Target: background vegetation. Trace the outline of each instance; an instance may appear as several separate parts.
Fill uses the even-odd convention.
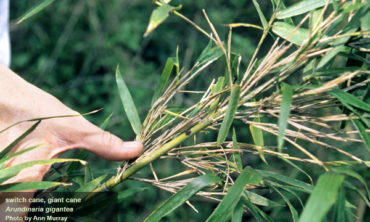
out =
[[[143,35],[147,27],[151,13],[156,6],[149,1],[129,1],[123,0],[101,1],[97,0],[77,1],[56,1],[36,15],[18,25],[15,21],[28,10],[36,5],[39,1],[11,1],[12,69],[30,82],[54,95],[70,107],[82,113],[101,108],[105,108],[96,114],[86,117],[99,126],[111,113],[113,115],[106,129],[127,140],[134,140],[135,136],[123,111],[115,80],[115,69],[118,63],[142,120],[151,106],[151,99],[167,58],[175,56],[178,47],[180,65],[185,71],[189,70],[209,41],[204,35],[177,17],[171,16],[152,33],[144,39]],[[224,24],[239,22],[261,25],[260,18],[252,1],[233,0],[229,1],[215,0],[204,1],[171,1],[172,5],[184,4],[180,12],[202,27],[209,27],[201,11],[204,7],[222,39],[227,39],[228,29]],[[129,180],[118,186],[115,190],[126,190],[126,198],[114,211],[120,221],[141,221],[161,203],[169,197],[169,193],[143,182]],[[243,58],[240,70],[245,70],[258,44],[262,32],[256,29],[234,29],[232,37],[233,46]],[[244,155],[242,160],[255,169],[268,169],[289,177],[311,183],[307,177],[289,164],[283,164],[281,159],[266,156],[267,165],[258,155]],[[183,221],[205,221],[218,203],[196,197],[191,201],[195,208],[200,209],[198,214],[185,204],[164,219],[164,221],[176,221],[179,217]],[[276,205],[265,206],[262,210],[278,221],[291,221],[291,213],[278,193],[270,194]],[[225,62],[218,62],[206,70],[208,75],[201,75],[188,89],[207,89],[211,79],[225,75]],[[175,160],[161,160],[154,163],[153,167],[161,178],[168,176],[185,169]],[[95,177],[105,174],[115,174],[119,164],[106,162],[90,156],[88,161],[94,163],[91,169]],[[354,207],[352,212],[365,221],[370,217],[364,200],[354,193],[347,193],[346,197]],[[352,143],[340,144],[341,148],[365,160],[369,160],[369,152],[364,145],[356,146]],[[182,94],[174,98],[173,107],[193,105],[200,97],[195,95]],[[254,143],[249,127],[235,122],[239,142]],[[339,158],[337,153],[324,151],[313,144],[308,146],[320,159],[335,160]],[[315,181],[324,171],[321,167],[297,162]],[[369,181],[370,175],[367,166],[355,165],[354,169],[365,181]],[[270,0],[258,1],[264,14],[269,16],[273,13]],[[368,69],[368,56],[361,53],[365,60],[350,60],[354,65]],[[262,46],[260,54],[264,55],[268,52],[275,37],[268,35],[267,40],[268,44]],[[145,178],[153,177],[148,166],[134,176]],[[210,133],[197,140],[214,141],[217,137],[217,133]],[[274,136],[264,133],[265,144],[273,144],[277,140]],[[347,57],[343,56],[336,59],[336,63],[348,65]],[[294,206],[301,211],[302,207],[297,199],[289,197]],[[365,188],[361,182],[354,181],[360,193],[365,193]],[[261,188],[259,194],[269,194],[270,190]],[[246,214],[244,220],[254,220],[252,214]],[[301,197],[304,203],[309,195],[303,193]],[[105,212],[104,217],[109,218],[113,212]],[[286,5],[291,5],[296,1],[285,1]],[[77,151],[66,155],[76,155]],[[296,84],[293,78],[289,83]],[[368,89],[368,83],[362,90]],[[105,211],[96,211],[101,215]]]

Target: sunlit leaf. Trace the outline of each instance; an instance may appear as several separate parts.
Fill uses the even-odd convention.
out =
[[[326,4],[327,0],[302,0],[304,1],[299,1],[299,2],[291,6],[290,6],[283,10],[277,12],[276,17],[279,19],[283,19],[306,13],[315,9],[323,6]]]
[[[295,44],[300,45],[302,44],[304,40],[306,40],[309,36],[309,31],[308,29],[300,28],[296,29],[296,27],[287,23],[283,22],[275,22],[272,27],[272,31],[276,34],[287,40]]]
[[[173,7],[167,4],[163,3],[162,5],[155,9],[153,11],[150,17],[149,23],[146,29],[144,36],[145,37],[148,35],[162,23],[169,15],[169,13],[175,9],[175,7]]]
[[[17,20],[17,24],[18,24],[29,18],[33,16],[41,11],[49,5],[55,1],[53,0],[45,0],[36,6],[32,8],[23,15]]]
[[[141,132],[142,126],[136,107],[129,91],[124,81],[121,72],[120,74],[119,66],[117,66],[116,75],[116,80],[119,91],[119,93],[125,112],[130,123],[135,133],[138,134]]]

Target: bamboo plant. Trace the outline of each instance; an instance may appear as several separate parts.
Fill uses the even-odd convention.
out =
[[[184,203],[197,210],[191,203],[191,197],[196,195],[219,203],[206,221],[239,221],[252,214],[256,221],[274,221],[264,209],[270,207],[287,207],[291,213],[292,221],[321,221],[326,217],[333,218],[337,221],[355,221],[363,216],[353,209],[354,203],[344,194],[344,190],[358,192],[360,199],[369,207],[369,196],[368,183],[356,169],[367,169],[370,165],[369,157],[370,139],[369,135],[370,91],[368,66],[369,6],[366,1],[304,0],[286,7],[283,1],[271,0],[273,11],[269,18],[264,15],[257,1],[252,0],[262,25],[244,23],[240,21],[226,25],[229,34],[223,38],[216,29],[206,11],[202,11],[207,27],[201,27],[181,13],[181,6],[172,6],[171,1],[157,0],[144,36],[149,35],[170,16],[175,16],[192,26],[210,41],[188,71],[181,67],[178,54],[167,60],[152,99],[152,105],[142,123],[130,93],[118,66],[116,70],[116,81],[126,115],[137,137],[145,145],[144,153],[134,161],[125,162],[115,175],[108,179],[100,178],[89,183],[90,195],[85,198],[86,203],[91,201],[98,192],[109,190],[129,179],[146,182],[174,194],[144,220],[157,222]],[[260,40],[251,58],[245,58],[233,46],[232,36],[235,29],[260,31]],[[183,166],[184,170],[163,178],[159,178],[151,162],[160,159],[174,159]],[[305,179],[292,178],[268,167],[270,159],[276,159],[282,166],[295,168]],[[196,102],[173,109],[174,100],[178,95],[202,95]],[[210,76],[208,88],[187,90],[201,75]],[[323,171],[317,180],[311,176],[302,166],[315,166]],[[248,159],[254,155],[266,164],[263,170],[249,164]],[[301,201],[301,194],[309,194],[302,210],[292,203],[292,196]],[[145,167],[151,167],[152,177],[138,177],[134,174]],[[239,132],[238,127],[248,128],[252,140],[248,142]],[[222,62],[224,69],[216,73],[209,73],[210,68],[217,62]],[[277,195],[279,200],[271,200],[259,189],[264,189]],[[357,155],[348,148],[348,144],[359,147],[365,155]],[[352,179],[356,179],[366,194],[362,193],[354,184]],[[329,159],[319,152],[336,153]],[[261,47],[267,45],[269,49],[266,53],[261,53]],[[204,140],[204,135],[214,135],[211,141]],[[333,215],[326,216],[333,206]],[[350,65],[352,60],[357,61],[356,65]]]

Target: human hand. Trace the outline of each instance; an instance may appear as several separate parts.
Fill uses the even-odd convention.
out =
[[[6,166],[12,166],[17,164],[34,160],[40,160],[54,158],[63,152],[73,149],[78,148],[86,149],[95,154],[108,160],[116,161],[133,158],[139,155],[142,151],[143,147],[140,142],[124,142],[116,136],[102,130],[89,122],[76,112],[66,106],[53,96],[27,82],[7,68],[0,65],[0,130],[16,122],[30,119],[50,116],[73,115],[79,115],[75,117],[56,118],[43,120],[35,130],[14,147],[12,153],[20,151],[33,146],[42,144],[41,146],[14,158],[8,162]],[[23,170],[15,177],[5,182],[7,183],[33,181],[40,181],[48,170],[50,166],[42,165],[38,165]],[[0,134],[0,150],[4,148],[29,128],[35,122],[25,122],[15,126]]]

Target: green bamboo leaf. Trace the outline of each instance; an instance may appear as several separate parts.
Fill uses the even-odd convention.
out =
[[[239,176],[236,180],[234,184],[229,190],[226,195],[218,205],[211,215],[208,217],[207,222],[221,222],[228,221],[230,218],[234,209],[238,203],[243,192],[246,184],[250,184],[257,185],[260,183],[263,178],[263,176],[253,169],[249,167],[246,167]]]
[[[149,23],[148,25],[145,33],[144,36],[145,37],[148,35],[162,23],[169,15],[169,13],[176,9],[173,7],[167,4],[163,3],[163,4],[154,10],[153,11],[150,17]]]
[[[15,146],[23,139],[28,135],[35,130],[38,125],[40,124],[41,120],[39,120],[34,124],[22,134],[11,143],[5,148],[0,152],[0,160],[4,158],[12,149]]]
[[[262,130],[258,128],[253,126],[254,125],[250,125],[250,129],[252,136],[253,140],[255,144],[256,145],[260,147],[264,147],[264,141],[263,134]],[[262,160],[267,164],[268,164],[264,156],[264,154],[263,150],[258,150],[259,155]],[[261,123],[259,115],[257,118],[254,118],[253,122]]]
[[[336,202],[335,203],[334,209],[335,215],[334,213],[336,220],[334,221],[339,222],[346,222],[346,210],[345,201],[346,203],[345,195],[345,191],[343,187],[340,187],[338,194],[338,198]]]
[[[0,160],[0,164],[0,168],[4,168],[2,167],[1,166],[1,165],[7,161],[8,160],[15,157],[27,152],[28,152],[41,146],[42,145],[35,145],[37,146],[33,146],[22,150],[12,154],[6,156],[2,159]]]
[[[243,206],[244,206],[242,202],[240,200],[239,202],[235,208],[233,213],[231,222],[242,222],[243,212]]]
[[[256,9],[259,16],[264,29],[267,29],[268,25],[268,23],[258,3],[256,0],[254,0],[252,1]]]
[[[361,100],[355,96],[349,93],[343,91],[339,89],[333,89],[329,94],[335,97],[341,102],[343,103],[343,102],[352,106],[363,110],[367,112],[370,112],[370,104],[368,104]]]
[[[163,203],[144,220],[148,222],[160,221],[160,219],[169,214],[184,203],[190,198],[202,189],[206,187],[219,182],[220,180],[221,179],[211,174],[207,174],[199,177],[195,179],[189,183],[183,188]]]
[[[138,135],[141,132],[142,128],[142,124],[137,111],[136,107],[129,91],[125,83],[121,73],[120,74],[119,66],[117,66],[116,73],[116,80],[119,91],[120,96],[125,112],[134,132]]]
[[[363,193],[360,189],[352,184],[345,180],[343,183],[343,184],[346,189],[350,189],[359,195],[359,196],[364,202],[367,206],[369,209],[370,207],[370,201]],[[346,205],[348,203],[347,201]],[[355,206],[352,207],[355,208]]]
[[[300,28],[296,29],[296,27],[290,24],[283,22],[275,22],[272,27],[272,31],[276,34],[285,39],[295,44],[300,45],[302,44],[304,40],[306,40],[309,36],[309,30],[304,28]]]
[[[302,173],[307,176],[307,177],[311,182],[313,185],[313,181],[310,175],[300,167],[299,166],[295,164],[291,161],[287,159],[283,156],[279,156],[280,159],[292,166],[296,169]]]
[[[339,173],[347,175],[356,179],[362,183],[365,188],[367,194],[369,199],[370,199],[370,191],[367,185],[367,183],[366,181],[361,175],[354,171],[348,168],[341,167],[337,167],[332,169],[334,170],[332,171]]]
[[[231,126],[238,106],[240,94],[240,85],[238,84],[234,84],[232,88],[230,96],[230,100],[224,118],[219,131],[217,141],[218,144],[222,144],[225,140],[228,134],[229,130]]]
[[[292,178],[270,171],[257,170],[259,173],[265,177],[270,177],[275,179],[279,181],[296,187],[300,188],[304,191],[308,193],[312,192],[313,188],[313,186],[311,185],[296,179]]]
[[[154,93],[152,100],[152,104],[159,98],[165,87],[172,72],[174,66],[178,67],[179,65],[177,60],[176,62],[176,58],[168,58],[159,80],[157,84],[157,87]]]
[[[215,83],[217,84],[212,84],[211,89],[213,95],[217,94],[221,92],[225,84],[225,77],[219,77],[217,82]],[[216,99],[212,103],[210,107],[210,113],[213,113],[216,109],[220,99],[220,95],[218,95]]]
[[[233,155],[234,159],[239,170],[242,171],[243,169],[242,161],[240,152],[234,152]],[[234,149],[238,149],[239,151],[239,145],[238,147],[237,139],[236,135],[235,128],[233,128],[233,133],[232,137],[233,143],[233,147]]]
[[[53,0],[45,0],[36,6],[32,8],[23,15],[17,20],[17,24],[18,24],[29,18],[34,15],[38,13],[49,5],[55,1]]]
[[[265,206],[279,206],[279,204],[275,202],[268,199],[267,198],[253,192],[245,190],[243,194],[244,195],[248,198],[250,202],[256,205]]]
[[[247,196],[243,194],[241,200],[247,208],[249,211],[255,218],[258,222],[266,222],[264,221],[270,222],[274,222],[270,217],[250,201]]]
[[[51,159],[49,160],[39,160],[26,162],[22,163],[9,167],[0,170],[0,183],[1,183],[7,180],[12,177],[16,176],[20,171],[26,168],[31,167],[35,165],[47,165],[57,163],[68,162],[77,161],[81,163],[82,164],[86,164],[86,162],[81,160],[75,159]]]
[[[82,186],[74,192],[90,192],[94,190],[94,189],[100,185],[101,185],[102,181],[109,175],[103,175],[99,177],[94,179]]]
[[[327,172],[319,177],[317,184],[314,189],[307,202],[301,215],[299,222],[318,222],[322,221],[324,217],[334,203],[337,197],[338,191],[344,179],[344,176],[331,172]]]
[[[127,189],[118,193],[117,196],[117,201],[118,203],[124,201],[125,199],[134,195],[137,193],[140,193],[150,188],[146,187],[132,187],[134,188]]]
[[[274,186],[273,188],[282,198],[288,206],[291,212],[293,222],[299,221],[298,220],[298,213],[297,211],[291,203],[289,199],[290,198],[288,198],[281,192],[276,188]]]
[[[261,215],[260,216],[260,211],[259,211],[257,206],[256,206],[252,203],[251,202],[245,195],[242,195],[241,201],[242,201],[247,208],[249,212],[253,215],[257,222],[264,222],[264,221]]]
[[[290,113],[290,109],[292,101],[293,92],[293,88],[289,85],[283,82],[282,87],[282,99],[278,124],[279,124],[278,141],[278,147],[280,151],[283,146],[284,142],[284,139],[285,131],[288,125],[288,120]]]
[[[322,7],[325,5],[327,0],[303,0],[287,8],[276,13],[277,20],[278,19],[283,19],[288,18],[302,14],[313,10],[317,8]]]
[[[323,67],[334,58],[341,52],[348,50],[348,47],[347,47],[343,45],[340,45],[333,48],[333,49],[329,51],[321,58],[319,63],[316,68],[319,69],[321,69]]]
[[[363,125],[361,121],[357,120],[351,120],[352,122],[355,126],[359,132],[362,139],[363,139],[364,143],[370,151],[370,135],[366,130],[365,126]]]
[[[58,186],[68,186],[73,185],[69,183],[55,182],[44,181],[40,181],[38,182],[29,182],[13,183],[2,185],[0,185],[0,192],[12,192],[27,191],[34,190],[47,189]]]
[[[223,56],[223,53],[219,46],[213,46],[211,39],[210,41],[206,47],[207,48],[204,48],[199,57],[198,59],[197,57],[196,64],[197,62],[200,66],[201,65],[205,64],[213,60],[217,60],[219,57]]]
[[[99,127],[103,130],[105,130],[108,125],[110,121],[112,116],[113,116],[113,113],[111,113],[103,122]]]

